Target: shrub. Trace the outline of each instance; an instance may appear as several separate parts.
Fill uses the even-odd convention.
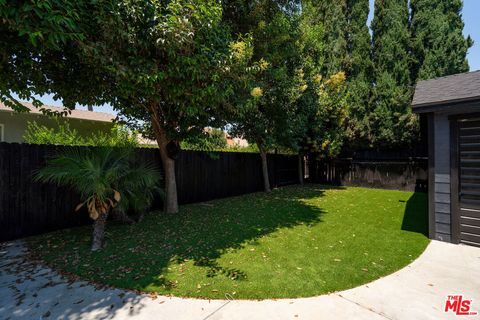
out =
[[[109,132],[96,132],[86,136],[82,135],[75,129],[70,127],[69,121],[62,121],[56,118],[54,118],[55,124],[53,127],[38,124],[35,122],[29,122],[23,138],[26,143],[33,144],[46,144],[72,146],[94,146],[117,147],[137,147],[138,145],[136,133],[132,133],[124,126],[118,124],[114,125]]]

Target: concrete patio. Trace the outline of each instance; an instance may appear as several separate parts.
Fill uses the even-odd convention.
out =
[[[452,313],[444,312],[446,296],[450,294],[463,294],[465,298],[472,300],[472,311],[480,311],[480,248],[453,245],[436,241],[431,242],[425,252],[409,266],[389,276],[356,288],[328,295],[310,298],[254,301],[216,300],[202,300],[143,295],[116,289],[104,289],[96,288],[86,282],[69,280],[50,269],[27,260],[25,256],[25,249],[20,241],[1,244],[0,251],[0,319],[187,319],[229,319],[358,319],[440,319],[459,318]]]

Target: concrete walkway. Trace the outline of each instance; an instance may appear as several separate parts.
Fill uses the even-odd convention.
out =
[[[472,299],[473,310],[480,312],[480,249],[466,246],[459,246],[433,241],[421,257],[405,268],[391,275],[363,286],[333,294],[310,298],[277,300],[249,301],[215,301],[161,297],[153,298],[146,295],[138,295],[121,290],[97,289],[85,282],[70,282],[50,269],[35,264],[25,259],[24,255],[25,249],[20,242],[6,243],[0,249],[0,319],[166,319],[171,320],[260,319],[264,320],[283,319],[445,319],[456,317],[451,313],[445,314],[444,309],[446,296],[450,294],[463,294],[465,298]],[[469,319],[480,317],[463,316]]]

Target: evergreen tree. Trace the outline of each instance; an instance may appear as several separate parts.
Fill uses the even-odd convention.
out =
[[[334,1],[326,0],[318,0],[311,3],[315,5],[318,16],[318,20],[324,25],[324,32],[322,41],[324,44],[324,50],[323,57],[324,63],[322,69],[322,74],[328,77],[339,72],[344,71],[347,61],[347,41],[346,36],[347,20],[346,16],[347,0],[338,0]]]
[[[410,72],[411,61],[410,50],[409,11],[408,0],[375,0],[375,16],[372,24],[373,42],[374,82],[373,106],[374,110],[371,114],[371,121],[373,137],[373,144],[378,147],[392,147],[404,144],[411,141],[412,137],[417,131],[417,121],[411,112],[410,106],[413,89]]]
[[[346,12],[347,22],[346,36],[348,57],[346,66],[346,70],[350,97],[349,101],[350,109],[350,115],[347,135],[350,143],[354,143],[356,146],[365,147],[371,139],[369,121],[371,89],[373,81],[372,77],[373,67],[371,56],[371,38],[367,23],[369,11],[369,0],[348,0]]]
[[[411,18],[412,44],[414,63],[412,69],[412,79],[421,80],[459,73],[469,71],[469,66],[466,56],[468,50],[473,43],[470,37],[465,38],[462,33],[464,26],[461,15],[462,4],[461,0],[410,0],[412,19]]]

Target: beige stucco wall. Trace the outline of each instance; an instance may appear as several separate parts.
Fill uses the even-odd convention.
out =
[[[16,142],[20,143],[23,142],[23,136],[27,127],[28,121],[33,122],[34,121],[41,125],[54,126],[55,122],[47,117],[42,115],[23,113],[22,114],[9,112],[0,112],[0,126],[3,125],[3,142]],[[71,119],[64,119],[70,122],[70,127],[76,129],[81,135],[88,136],[96,132],[106,132],[110,130],[113,125],[112,123],[87,120]]]

